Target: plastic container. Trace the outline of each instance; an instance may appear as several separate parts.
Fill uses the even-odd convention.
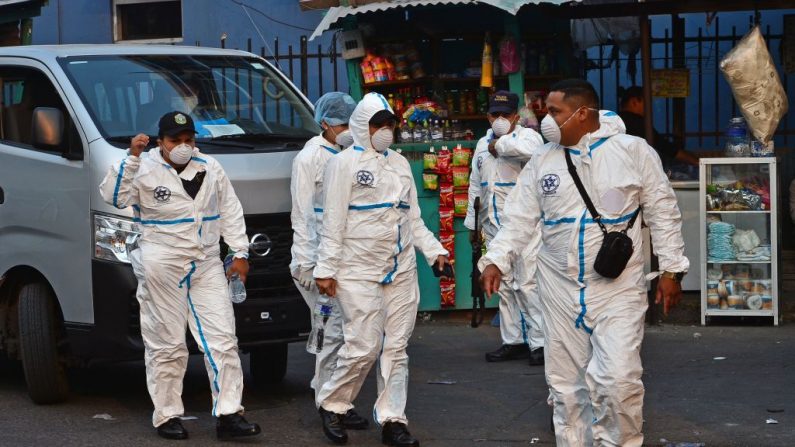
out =
[[[307,341],[306,349],[309,353],[316,354],[320,353],[323,349],[325,332],[325,327],[332,314],[333,306],[331,299],[324,295],[320,295],[313,311],[313,319],[312,330]]]
[[[236,273],[228,280],[228,288],[230,299],[234,304],[238,304],[244,302],[247,298],[245,285]],[[234,253],[229,252],[225,258],[224,263],[224,269],[227,273],[232,264]]]
[[[726,138],[725,155],[729,157],[747,157],[751,155],[750,147],[750,143],[747,126],[744,119],[740,117],[732,118],[726,132]]]

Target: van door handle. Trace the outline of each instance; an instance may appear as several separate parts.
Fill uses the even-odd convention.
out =
[[[4,191],[1,186],[0,189],[0,204],[3,204],[4,202]]]

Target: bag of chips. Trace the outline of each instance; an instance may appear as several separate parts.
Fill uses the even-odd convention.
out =
[[[441,182],[440,187],[439,205],[440,209],[444,208],[448,208],[452,209],[454,206],[454,188],[451,183]]]
[[[442,307],[455,307],[455,282],[448,280],[440,280],[441,304]]]
[[[454,196],[454,217],[466,217],[468,206],[468,193],[455,193]]]
[[[429,152],[423,154],[423,170],[437,170],[437,164],[438,158],[436,152]]]
[[[452,168],[453,180],[453,184],[454,188],[468,188],[469,184],[469,180],[470,174],[468,166],[459,166]]]
[[[450,173],[451,165],[451,153],[446,150],[441,150],[437,156],[436,172],[442,175]]]
[[[453,150],[452,161],[452,167],[468,167],[470,163],[472,154],[472,150],[468,148],[464,148],[459,145]]]
[[[440,222],[440,232],[453,232],[454,210],[451,208],[439,208]]]
[[[452,231],[440,231],[440,235],[439,239],[444,249],[448,251],[449,254],[448,257],[451,263],[454,263],[455,241],[455,233]]]
[[[435,173],[423,173],[423,186],[425,190],[432,190],[434,191],[439,189],[439,175]]]

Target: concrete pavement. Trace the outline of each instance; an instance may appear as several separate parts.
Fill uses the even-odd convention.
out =
[[[647,445],[666,445],[670,442],[701,442],[709,446],[795,446],[795,373],[795,324],[778,327],[710,327],[665,325],[648,328],[643,350],[646,390],[645,430]],[[550,410],[546,404],[547,392],[541,368],[518,361],[498,364],[485,364],[482,353],[497,347],[499,340],[498,329],[486,326],[471,330],[464,321],[419,322],[410,346],[411,376],[408,412],[411,431],[427,446],[523,446],[532,444],[555,445],[549,426]],[[175,445],[157,437],[150,425],[151,405],[146,391],[142,361],[74,371],[72,399],[61,405],[36,406],[27,398],[23,375],[17,365],[0,361],[0,446],[128,446]],[[326,446],[309,387],[313,360],[298,343],[290,348],[290,365],[285,383],[269,389],[249,386],[244,395],[248,418],[263,425],[264,435],[252,443],[279,446]],[[208,381],[200,358],[193,356],[186,377],[184,395],[186,415],[198,418],[184,422],[191,435],[190,445],[215,445]],[[380,446],[380,431],[372,427],[364,432],[350,432],[350,446]],[[369,416],[375,396],[375,382],[371,374],[357,403],[360,413]],[[108,414],[113,420],[97,419],[94,415]],[[765,424],[768,417],[777,420],[779,424]],[[433,384],[428,382],[454,382],[450,384]]]

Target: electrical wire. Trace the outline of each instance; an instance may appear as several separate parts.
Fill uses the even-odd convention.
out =
[[[252,6],[241,1],[235,0],[228,0],[244,8],[250,9],[255,12],[261,15],[272,22],[276,23],[293,28],[305,31],[312,32],[315,30],[313,29],[306,28],[278,20],[258,9]]]

